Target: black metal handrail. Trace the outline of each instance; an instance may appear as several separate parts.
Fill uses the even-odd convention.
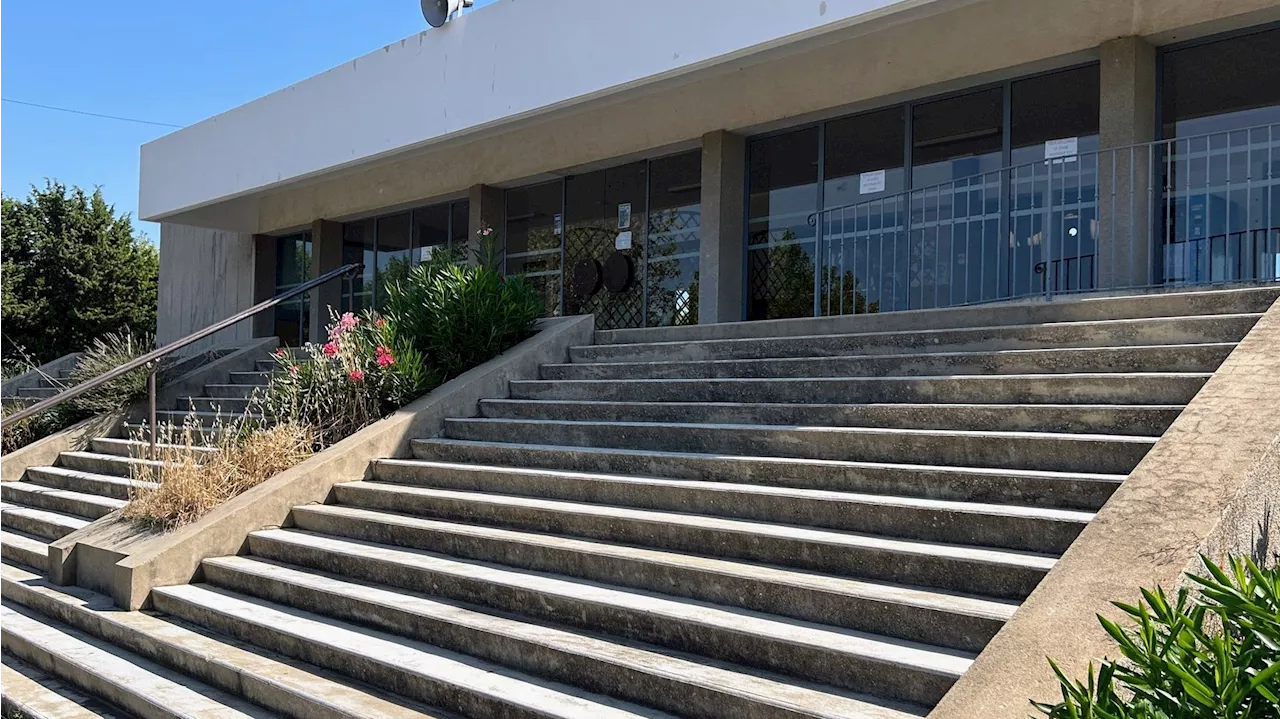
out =
[[[157,349],[21,410],[3,419],[3,427],[54,407],[137,369],[145,367],[150,371],[148,379],[148,391],[150,403],[150,437],[151,453],[154,458],[156,442],[155,381],[160,361],[175,351],[180,349],[328,282],[346,275],[354,275],[363,269],[363,263],[351,263],[301,284],[223,320]]]

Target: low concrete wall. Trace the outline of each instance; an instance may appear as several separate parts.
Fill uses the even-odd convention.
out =
[[[55,584],[76,584],[111,595],[118,606],[132,610],[142,607],[153,587],[189,582],[197,575],[202,559],[240,553],[250,532],[286,523],[293,506],[325,501],[333,484],[367,476],[372,459],[410,456],[410,440],[440,433],[446,418],[475,416],[480,399],[508,396],[508,381],[536,377],[541,364],[567,362],[569,346],[590,343],[594,328],[593,316],[544,320],[540,333],[500,356],[453,379],[405,407],[224,504],[197,521],[168,533],[142,529],[111,515],[50,545],[49,577]]]
[[[84,450],[92,439],[114,434],[126,417],[124,412],[94,416],[0,457],[0,482],[20,481],[29,467],[51,466],[62,452]]]
[[[1101,628],[1095,615],[1119,616],[1111,601],[1136,602],[1140,588],[1162,586],[1172,591],[1182,584],[1184,570],[1200,570],[1200,552],[1220,561],[1228,552],[1254,555],[1273,561],[1280,542],[1280,304],[1276,301],[1243,340],[1005,626],[929,716],[933,719],[1024,719],[1033,713],[1029,699],[1049,701],[1061,696],[1045,656],[1052,656],[1070,677],[1082,678],[1090,661],[1120,656],[1113,641]]]
[[[40,386],[42,378],[47,377],[56,379],[60,371],[73,369],[82,353],[74,352],[63,356],[4,381],[0,386],[0,397],[8,397],[16,395],[19,388],[26,388]]]

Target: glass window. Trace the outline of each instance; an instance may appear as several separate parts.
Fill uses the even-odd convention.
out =
[[[459,249],[465,248],[470,237],[469,226],[469,200],[461,200],[450,204],[450,247]]]
[[[413,213],[414,239],[415,247],[423,250],[418,253],[418,261],[427,258],[433,252],[439,248],[448,248],[450,244],[449,206],[444,204],[417,209]]]
[[[1165,52],[1162,57],[1162,118],[1164,138],[1183,137],[1241,129],[1280,122],[1280,28]]]
[[[339,311],[358,313],[373,306],[373,294],[376,263],[375,242],[376,222],[372,219],[343,224],[343,237],[342,264],[363,263],[363,269],[359,275],[344,282]]]
[[[814,303],[814,266],[816,223],[810,221],[818,206],[818,179],[819,129],[815,127],[751,141],[748,148],[748,320],[812,316]]]
[[[309,232],[276,238],[276,261],[275,294],[280,294],[311,278],[311,236]],[[285,346],[299,346],[308,339],[310,307],[309,293],[305,293],[276,307],[274,311],[274,332]]]
[[[619,252],[630,258],[633,282],[623,291],[618,293],[602,288],[584,296],[577,293],[572,285],[566,286],[564,293],[565,314],[595,313],[597,326],[602,329],[643,326],[643,239],[645,235],[645,205],[648,162],[641,161],[566,178],[564,187],[565,207],[565,249],[566,267],[572,272],[581,262],[596,260],[603,268],[610,257]],[[618,247],[622,232],[630,232],[630,246]]]
[[[377,269],[376,273],[377,289],[373,297],[377,307],[381,308],[386,302],[386,287],[393,283],[403,281],[407,276],[413,262],[411,213],[407,212],[377,219]]]
[[[912,186],[917,188],[936,185],[997,170],[1002,166],[1003,134],[1003,88],[999,87],[949,98],[915,105],[912,111]]]
[[[538,185],[508,190],[505,194],[507,251],[505,274],[523,274],[542,289],[547,315],[559,315],[561,294],[561,239],[563,232],[563,181],[555,181]]]
[[[701,152],[695,151],[652,161],[649,170],[649,195],[646,274],[647,310],[646,326],[662,326],[694,324],[698,323],[698,285],[700,250]]]

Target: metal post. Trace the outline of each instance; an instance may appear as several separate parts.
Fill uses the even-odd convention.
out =
[[[149,458],[154,461],[158,459],[157,450],[157,419],[156,376],[158,363],[152,362],[147,365],[148,372],[147,385],[148,393],[149,429],[150,435]]]

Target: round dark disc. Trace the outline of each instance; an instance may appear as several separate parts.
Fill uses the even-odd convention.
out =
[[[596,259],[586,258],[577,262],[572,269],[571,284],[575,294],[580,297],[588,297],[599,291],[602,281],[602,269],[600,264]]]
[[[621,252],[614,252],[606,261],[604,267],[604,276],[603,281],[606,289],[616,294],[626,291],[632,283],[634,272],[634,267],[631,257]]]

